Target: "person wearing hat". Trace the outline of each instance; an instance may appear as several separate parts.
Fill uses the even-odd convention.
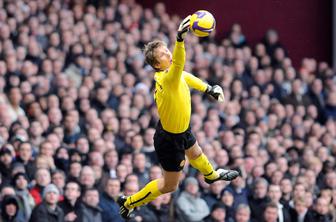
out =
[[[8,195],[4,196],[1,206],[1,216],[0,221],[3,222],[24,222],[25,220],[23,217],[22,213],[19,210],[19,205],[16,196],[12,195]]]
[[[203,221],[203,219],[209,215],[210,211],[208,206],[206,202],[203,198],[200,197],[199,192],[199,185],[197,179],[196,179],[192,177],[188,177],[187,179],[186,177],[184,191],[182,191],[180,195],[177,199],[177,214],[181,221],[195,221],[193,222],[199,221]]]
[[[41,203],[34,208],[30,219],[30,222],[63,222],[64,220],[64,213],[63,211],[57,204],[59,200],[59,196],[60,194],[58,188],[53,184],[49,184],[44,188],[43,195],[43,199],[42,203]]]

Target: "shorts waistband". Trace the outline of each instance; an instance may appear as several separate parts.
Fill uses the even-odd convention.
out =
[[[190,124],[187,129],[188,130],[183,131],[185,132],[177,133],[172,133],[168,131],[165,130],[162,125],[160,120],[159,120],[157,125],[157,129],[159,129],[163,131],[168,134],[173,135],[180,135],[185,133],[186,132],[191,129]]]

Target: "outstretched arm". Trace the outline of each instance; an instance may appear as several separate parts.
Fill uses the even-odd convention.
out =
[[[204,92],[205,92],[208,86],[207,84],[197,77],[187,72],[183,72],[184,74],[184,78],[188,85],[190,87],[199,91]]]
[[[204,92],[211,96],[215,99],[220,102],[224,102],[225,99],[224,94],[222,88],[218,85],[211,86],[207,84],[200,79],[193,75],[187,72],[183,72],[184,74],[184,78],[188,85],[190,87],[199,91]]]
[[[184,39],[186,35],[189,30],[190,22],[190,15],[183,20],[179,26],[177,33],[175,45],[172,57],[172,64],[166,76],[165,75],[166,80],[173,82],[178,82],[181,78],[184,67],[186,55],[185,54]]]

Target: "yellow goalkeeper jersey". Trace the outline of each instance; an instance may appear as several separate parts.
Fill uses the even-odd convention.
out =
[[[163,129],[171,133],[181,133],[186,131],[190,124],[191,108],[190,88],[192,88],[204,92],[208,85],[198,78],[187,72],[183,71],[185,62],[185,53],[184,42],[178,42],[176,41],[172,60],[172,64],[168,70],[164,71],[156,72],[154,78],[156,82],[154,96]]]

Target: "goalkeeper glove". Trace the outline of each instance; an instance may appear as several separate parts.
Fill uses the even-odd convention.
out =
[[[186,35],[189,30],[190,24],[190,18],[191,16],[190,15],[188,16],[181,22],[177,31],[177,41],[182,42],[184,39]]]
[[[211,86],[209,84],[205,92],[206,93],[211,96],[215,99],[220,102],[224,102],[224,94],[222,88],[218,85]]]

